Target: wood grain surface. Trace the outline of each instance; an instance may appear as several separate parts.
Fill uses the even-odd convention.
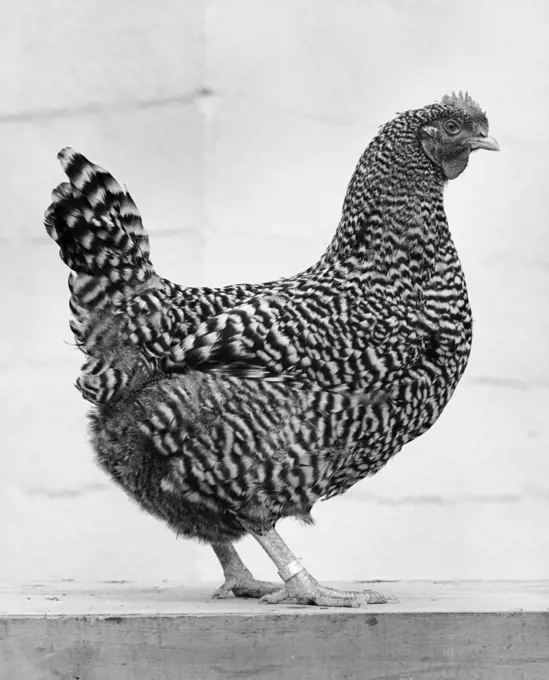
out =
[[[417,581],[368,584],[337,584],[349,587],[373,587],[398,596],[398,603],[352,610],[297,606],[266,606],[251,600],[210,601],[208,589],[192,589],[169,583],[157,587],[126,583],[79,584],[72,582],[18,586],[6,584],[0,590],[0,680],[163,680],[170,679],[209,680],[225,678],[320,680],[328,679],[401,680],[545,680],[549,679],[549,582],[492,582],[434,583]]]

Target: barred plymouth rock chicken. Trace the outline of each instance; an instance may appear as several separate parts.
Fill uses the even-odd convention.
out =
[[[58,154],[69,181],[56,189],[45,219],[47,232],[59,245],[62,259],[72,271],[69,281],[73,331],[79,347],[88,356],[76,385],[91,404],[91,440],[100,465],[146,510],[163,520],[179,534],[211,543],[223,568],[226,581],[215,595],[255,596],[273,604],[287,599],[318,605],[350,606],[385,601],[380,593],[340,591],[321,586],[288,549],[274,528],[279,519],[292,516],[308,521],[314,502],[340,494],[365,477],[375,473],[408,442],[430,429],[447,404],[466,367],[471,345],[472,321],[464,277],[448,227],[443,204],[443,186],[463,171],[475,149],[498,150],[485,114],[467,94],[445,96],[441,102],[401,114],[381,128],[360,159],[349,185],[336,235],[318,262],[295,277],[259,284],[229,286],[221,289],[180,287],[158,276],[149,260],[149,242],[134,201],[112,176],[68,147]],[[273,560],[284,583],[278,585],[256,581],[239,558],[233,543],[248,533],[254,537]]]

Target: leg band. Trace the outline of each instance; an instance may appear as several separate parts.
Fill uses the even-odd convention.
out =
[[[288,563],[283,568],[278,571],[280,578],[285,582],[289,580],[292,577],[304,570],[304,567],[299,560],[295,559]]]

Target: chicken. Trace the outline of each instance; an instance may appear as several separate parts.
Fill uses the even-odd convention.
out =
[[[112,176],[69,148],[58,154],[69,181],[56,188],[45,218],[47,233],[59,244],[61,257],[72,271],[69,280],[72,331],[87,359],[76,385],[91,405],[90,438],[100,466],[144,509],[163,520],[179,534],[211,544],[224,570],[225,582],[215,594],[261,597],[270,604],[290,599],[307,604],[348,607],[386,600],[374,591],[339,591],[319,584],[279,537],[275,525],[289,515],[310,523],[313,504],[340,494],[362,479],[376,473],[407,443],[431,428],[447,404],[466,368],[472,341],[472,320],[463,272],[448,227],[443,204],[444,185],[464,171],[473,150],[500,148],[488,132],[487,116],[469,94],[446,95],[441,102],[400,114],[381,129],[360,159],[349,185],[336,235],[318,262],[296,276],[266,283],[212,288],[183,288],[158,276],[150,262],[148,238],[133,200]],[[284,584],[257,582],[241,561],[233,543],[248,533],[256,539],[275,564]]]

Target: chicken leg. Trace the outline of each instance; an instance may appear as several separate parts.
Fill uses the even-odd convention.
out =
[[[225,599],[231,591],[237,597],[261,598],[275,592],[280,591],[280,585],[255,579],[251,573],[244,564],[235,548],[232,544],[228,543],[213,543],[212,547],[222,567],[224,573],[225,579],[224,583],[216,590],[212,596],[215,599]]]
[[[383,604],[393,600],[373,590],[353,591],[346,591],[330,588],[319,584],[305,568],[286,545],[276,531],[273,529],[262,535],[251,533],[264,549],[275,564],[284,583],[283,587],[262,597],[260,601],[269,604],[274,604],[289,600],[295,600],[301,604],[312,604],[324,606],[355,607],[370,604]]]

